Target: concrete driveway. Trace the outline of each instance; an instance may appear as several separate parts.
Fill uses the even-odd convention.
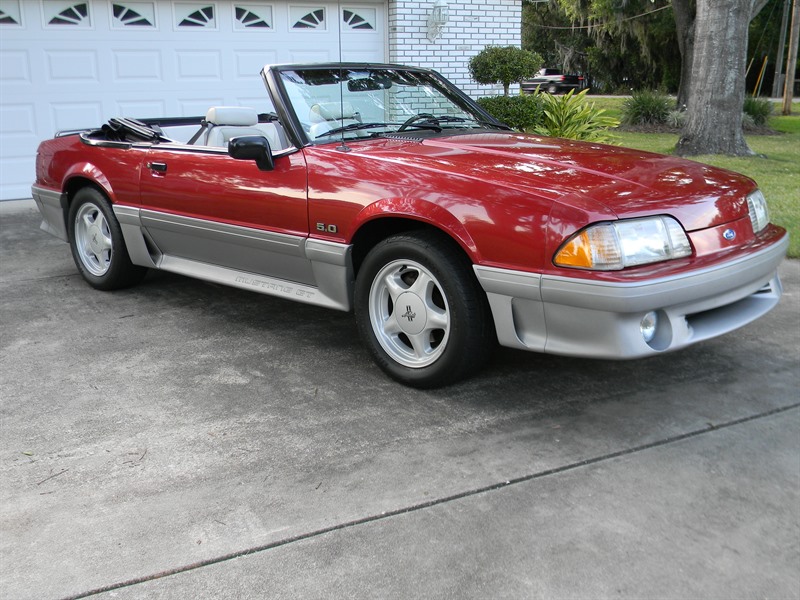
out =
[[[94,292],[78,276],[67,245],[38,230],[39,219],[30,202],[0,204],[0,588],[7,599],[97,596],[101,598],[800,598],[800,262],[783,263],[784,298],[777,310],[741,331],[680,352],[643,361],[611,363],[498,350],[489,367],[465,383],[437,391],[414,391],[386,379],[358,342],[352,316],[155,272],[138,287],[115,293]]]

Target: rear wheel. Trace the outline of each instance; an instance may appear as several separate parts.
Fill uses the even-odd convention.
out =
[[[355,310],[360,334],[372,352],[378,365],[390,376],[405,384],[421,388],[437,387],[460,379],[475,371],[487,358],[494,341],[491,316],[485,296],[471,271],[469,261],[450,241],[433,232],[417,232],[391,237],[381,242],[367,256],[356,279]]]
[[[548,87],[548,93],[554,95],[558,93],[558,88],[556,85],[552,84]]]
[[[147,268],[132,265],[125,246],[120,226],[106,197],[96,189],[87,187],[76,192],[71,204],[68,217],[68,232],[73,258],[82,277],[93,287],[103,290],[111,290],[126,287],[139,282],[146,275]]]

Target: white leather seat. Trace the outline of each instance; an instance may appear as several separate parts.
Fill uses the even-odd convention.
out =
[[[318,136],[330,130],[350,124],[359,122],[358,114],[353,106],[350,102],[326,102],[315,104],[310,108],[309,119],[311,124],[309,128],[309,137],[313,140]]]
[[[246,107],[234,107],[223,106],[210,108],[205,116],[209,128],[206,135],[205,146],[227,147],[229,140],[235,137],[250,135],[259,135],[267,138],[273,151],[281,149],[282,145],[274,125],[270,123],[258,123],[258,115],[255,109]]]

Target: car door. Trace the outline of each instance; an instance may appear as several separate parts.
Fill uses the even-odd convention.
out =
[[[305,255],[304,248],[308,233],[306,164],[302,152],[293,152],[275,157],[273,171],[261,171],[253,160],[235,160],[222,149],[165,144],[152,147],[147,153],[141,171],[141,224],[162,255],[307,284],[314,284],[311,266]]]

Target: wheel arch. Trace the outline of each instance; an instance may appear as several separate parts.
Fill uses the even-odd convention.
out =
[[[357,274],[364,259],[371,249],[383,240],[393,235],[410,232],[416,230],[424,230],[438,233],[441,237],[449,240],[454,248],[458,249],[469,262],[474,262],[471,253],[466,250],[459,239],[446,230],[425,221],[404,216],[385,216],[372,219],[363,223],[354,234],[351,241],[353,249],[352,254],[354,273]]]
[[[101,170],[94,165],[90,163],[83,162],[74,164],[65,175],[62,187],[64,193],[66,193],[70,202],[78,190],[88,185],[93,186],[106,196],[112,204],[115,203],[113,190],[108,180]]]
[[[61,203],[61,217],[65,234],[68,228],[68,218],[70,207],[78,191],[86,187],[92,187],[111,200],[111,196],[106,188],[95,180],[91,178],[80,175],[74,175],[65,179],[62,188]]]
[[[425,202],[415,213],[398,212],[391,202],[389,206],[384,206],[383,201],[369,206],[360,216],[359,222],[351,238],[353,267],[356,274],[363,260],[372,248],[382,240],[392,235],[421,229],[438,232],[442,237],[447,239],[473,264],[478,262],[479,252],[475,241],[460,221],[452,214],[439,206]]]
[[[80,176],[74,176],[65,183],[64,192],[67,197],[68,203],[71,203],[78,191],[86,187],[91,187],[95,189],[111,200],[111,196],[106,188],[105,188],[94,180]]]

